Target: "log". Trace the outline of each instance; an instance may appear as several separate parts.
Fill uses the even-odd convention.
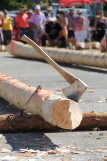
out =
[[[51,58],[57,62],[70,64],[82,65],[94,67],[107,68],[107,55],[106,53],[102,53],[98,50],[73,50],[57,48],[47,47],[42,47],[42,48]],[[19,42],[13,41],[11,41],[11,42],[7,47],[8,52],[13,55],[15,56],[27,58],[33,59],[37,59],[41,60],[42,58],[39,54],[39,53],[35,51],[32,47],[26,44],[23,44]]]
[[[107,112],[91,112],[87,113],[83,113],[83,118],[80,125],[74,130],[94,130],[92,129],[97,128],[101,130],[107,130]]]
[[[66,98],[62,98],[62,97],[51,92],[46,90],[47,89],[41,88],[43,89],[39,89],[37,93],[33,96],[31,100],[25,107],[25,111],[34,115],[38,115],[41,116],[44,120],[53,125],[56,126],[66,129],[74,129],[79,126],[80,123],[82,119],[82,112],[80,108],[79,109],[79,104],[76,102]],[[36,89],[36,88],[26,85],[23,83],[11,77],[4,74],[0,73],[0,97],[2,98],[11,104],[19,108],[19,109],[23,109],[22,108],[32,95]]]
[[[101,46],[100,42],[86,42],[88,43],[80,42],[82,43],[77,43],[77,49],[90,49],[90,47],[93,49],[97,49],[97,50],[101,51]]]
[[[8,114],[6,115],[0,115],[0,132],[3,133],[25,132],[34,132],[32,131],[38,132],[43,131],[41,132],[52,131],[50,132],[59,131],[63,131],[63,129],[53,125],[45,121],[44,119],[37,115],[36,116],[30,115],[25,115],[22,117],[19,116],[19,113],[18,115],[12,114]],[[101,130],[107,130],[107,112],[91,112],[89,113],[85,113],[83,114],[83,118],[81,123],[74,131],[86,130],[90,130],[97,129],[97,128]]]
[[[16,133],[25,132],[31,132],[35,131],[35,132],[39,131],[37,132],[44,131],[57,131],[61,129],[57,126],[55,126],[45,121],[44,119],[37,115],[36,116],[32,115],[25,115],[21,117],[18,113],[18,115],[12,114],[8,114],[4,115],[0,115],[0,132],[3,133],[14,133],[18,132]]]

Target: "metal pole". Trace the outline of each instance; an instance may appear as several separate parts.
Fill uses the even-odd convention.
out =
[[[85,4],[87,11],[87,15],[88,27],[88,32],[89,40],[90,46],[89,44],[90,50],[91,52],[92,49],[91,38],[89,25],[88,12],[87,3],[85,3]]]

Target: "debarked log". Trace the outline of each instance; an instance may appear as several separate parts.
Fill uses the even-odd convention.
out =
[[[62,63],[73,64],[80,65],[91,66],[96,67],[107,68],[107,54],[105,53],[101,53],[100,51],[96,50],[95,51],[93,50],[89,51],[91,50],[72,50],[61,48],[43,47],[42,48],[54,61]],[[8,46],[7,44],[7,49],[9,53],[15,56],[27,58],[33,59],[37,59],[41,60],[42,58],[37,51],[36,51],[29,45],[20,43],[20,42],[15,41],[11,41],[11,42]]]
[[[8,133],[13,132],[11,133],[18,132],[33,132],[33,131],[37,132],[44,131],[42,132],[51,131],[63,131],[63,129],[53,125],[45,121],[44,119],[37,115],[36,116],[32,115],[25,115],[21,117],[20,117],[19,113],[18,115],[12,114],[8,114],[6,115],[0,115],[0,132]],[[81,124],[73,131],[90,130],[97,129],[97,128],[101,130],[107,130],[107,112],[90,112],[88,113],[83,113],[83,118]]]
[[[33,96],[30,102],[26,105],[24,109],[27,113],[31,113],[33,115],[37,115],[41,116],[44,120],[53,125],[61,128],[68,129],[74,129],[79,126],[83,115],[81,110],[79,107],[78,103],[69,99],[65,98],[62,98],[62,97],[51,92],[46,90],[47,89],[41,88],[43,89],[39,89],[37,93]],[[19,108],[19,109],[23,109],[22,108],[32,95],[36,89],[36,88],[26,85],[23,83],[11,77],[4,74],[0,73],[0,97],[2,98],[11,104]]]

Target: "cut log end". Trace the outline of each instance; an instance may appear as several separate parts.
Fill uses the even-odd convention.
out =
[[[66,99],[66,100],[64,99],[59,100],[61,101],[56,102],[53,108],[53,113],[54,119],[57,125],[62,128],[67,129],[72,129],[70,130],[74,129],[80,125],[82,118],[83,115],[82,112],[79,107],[78,103],[75,102],[71,100]]]

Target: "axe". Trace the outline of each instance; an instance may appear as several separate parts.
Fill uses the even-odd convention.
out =
[[[24,34],[21,38],[21,40],[25,41],[26,42],[34,48],[45,60],[59,72],[64,78],[69,84],[70,82],[70,86],[66,87],[62,89],[63,92],[66,97],[77,102],[78,102],[80,98],[87,88],[87,85],[82,81],[78,78],[75,77],[69,73],[61,67],[51,58],[33,41],[25,35]]]

